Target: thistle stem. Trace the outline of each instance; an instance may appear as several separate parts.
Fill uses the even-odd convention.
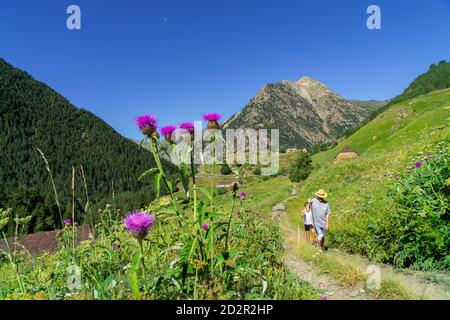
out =
[[[197,220],[197,197],[196,182],[195,175],[194,156],[194,148],[192,148],[191,153],[191,172],[193,184],[193,188],[194,206],[194,222],[198,221]]]
[[[211,188],[211,192],[210,205],[211,211],[214,211],[214,199],[215,181],[215,168],[216,164],[215,153],[215,141],[216,143],[215,137],[212,142],[212,175]]]
[[[236,194],[234,191],[233,196],[232,204],[228,221],[228,223],[226,235],[225,250],[226,253],[228,253],[228,248],[229,234],[231,222],[232,217],[234,209],[236,198]]]
[[[140,249],[141,257],[141,262],[143,269],[144,273],[148,272],[147,271],[144,259],[144,253],[143,242],[142,240],[138,240],[139,245]]]
[[[145,280],[145,276],[147,273],[147,271],[144,258],[144,251],[142,238],[138,240],[140,251],[140,258],[142,266],[143,271],[142,274],[142,278],[144,285],[144,289],[146,293],[147,291],[147,285]]]
[[[166,188],[169,192],[171,199],[172,203],[174,206],[178,216],[180,217],[182,213],[181,209],[180,209],[176,200],[173,194],[172,187],[170,187],[166,177],[165,172],[162,166],[161,160],[159,155],[159,151],[157,146],[153,138],[150,138],[150,145],[153,156],[156,163],[164,184],[165,184]],[[179,226],[182,227],[182,224],[180,219],[178,219]]]

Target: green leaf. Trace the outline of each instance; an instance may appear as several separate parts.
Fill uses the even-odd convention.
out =
[[[139,146],[139,148],[142,148],[143,143],[145,142],[146,138],[144,138],[140,141]]]
[[[230,256],[228,257],[232,258],[236,256],[238,256],[236,255],[240,252],[240,248],[235,248],[231,250],[230,251]]]
[[[133,257],[129,276],[129,280],[132,291],[136,299],[140,300],[141,296],[139,288],[139,283],[138,276],[139,264],[141,257],[141,256],[140,252],[137,252]]]
[[[172,183],[171,181],[167,181],[167,184],[170,192],[173,192],[173,188]]]
[[[9,218],[3,218],[5,219],[0,219],[0,230],[2,230],[7,224],[9,220]]]
[[[157,171],[158,171],[158,168],[154,168],[150,169],[146,171],[139,177],[138,181],[139,181],[144,177],[148,175],[152,174]]]
[[[160,172],[158,175],[154,176],[154,183],[155,191],[155,195],[157,199],[160,197],[160,186],[162,175]]]
[[[189,238],[183,247],[181,253],[180,258],[180,262],[181,262],[183,266],[182,273],[182,281],[183,285],[184,285],[187,274],[189,263],[190,260],[194,252],[196,244],[197,244],[197,238]]]
[[[210,202],[211,198],[211,193],[204,187],[198,187],[198,190],[202,192],[208,199]]]
[[[215,268],[219,267],[225,260],[223,256],[221,255],[216,258]]]
[[[10,215],[12,210],[11,209],[7,209],[5,210],[1,208],[0,209],[0,230],[1,230],[8,224]]]
[[[189,176],[188,165],[184,163],[183,162],[180,166],[180,171],[181,181],[186,194],[187,193],[189,192]]]

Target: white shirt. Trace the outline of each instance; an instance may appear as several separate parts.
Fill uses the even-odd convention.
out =
[[[306,211],[306,208],[304,211],[304,224],[307,225],[312,225],[313,223],[312,211]]]

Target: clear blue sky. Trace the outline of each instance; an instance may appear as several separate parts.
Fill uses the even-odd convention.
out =
[[[242,108],[264,83],[297,79],[306,74],[323,82],[345,98],[362,99],[387,99],[399,94],[417,76],[428,69],[429,65],[444,59],[450,60],[450,0],[413,1],[399,0],[344,0],[340,1],[262,0],[150,0],[143,1],[104,0],[0,0],[0,57],[51,86],[77,106],[87,109],[98,115],[126,137],[140,137],[134,125],[134,118],[143,113],[153,113],[159,117],[161,125],[199,119],[205,111],[219,111],[227,118]],[[82,13],[82,31],[69,31],[66,27],[66,8],[71,4],[80,5]],[[382,30],[373,31],[366,29],[366,9],[371,4],[380,5],[382,12]]]

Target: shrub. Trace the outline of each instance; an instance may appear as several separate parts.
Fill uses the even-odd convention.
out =
[[[360,200],[356,211],[365,214],[345,216],[340,226],[336,226],[330,233],[330,242],[334,245],[346,249],[352,253],[361,253],[376,261],[394,264],[399,267],[409,267],[423,270],[450,269],[450,233],[449,229],[450,215],[449,209],[450,205],[450,152],[442,142],[431,154],[427,151],[410,160],[410,166],[394,180],[386,181],[388,192],[383,192],[366,196]]]
[[[292,182],[300,182],[304,180],[308,177],[312,170],[312,162],[310,154],[306,152],[302,151],[298,151],[295,156],[294,161],[290,163],[290,165],[288,169],[289,173],[289,177]]]
[[[280,167],[277,173],[277,175],[285,175],[287,172],[288,174],[288,172],[287,168],[283,167]]]
[[[450,186],[449,182],[450,174],[450,154],[442,142],[433,154],[429,153],[413,160],[413,168],[405,172],[400,178],[392,194],[397,204],[396,210],[387,217],[387,225],[391,226],[393,230],[387,230],[392,236],[398,250],[394,258],[394,264],[404,267],[411,266],[422,269],[450,268],[450,232],[449,228],[450,216]]]
[[[217,188],[217,195],[224,195],[228,193],[229,189],[225,187],[220,187],[222,188]]]
[[[261,175],[261,168],[262,167],[258,166],[254,169],[253,173],[256,175]]]
[[[224,175],[228,175],[232,173],[232,171],[228,164],[223,164],[221,167],[221,174]]]

